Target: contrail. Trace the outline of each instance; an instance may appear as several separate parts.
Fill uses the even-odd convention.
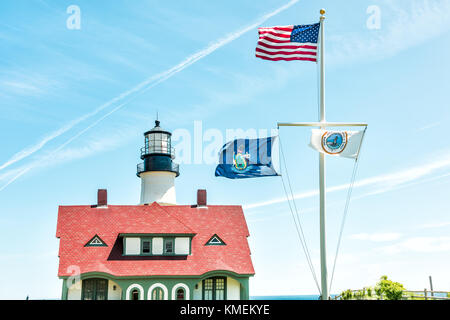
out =
[[[38,165],[43,163],[47,160],[52,158],[52,156],[61,150],[70,143],[77,138],[96,125],[111,114],[121,108],[125,103],[119,105],[115,108],[109,112],[98,119],[90,125],[82,130],[62,144],[48,155],[43,157],[40,160],[30,164],[23,169],[6,183],[6,184],[0,187],[0,192],[20,177]]]
[[[79,119],[75,120],[57,130],[53,132],[49,135],[43,138],[40,142],[33,146],[24,149],[14,155],[6,162],[0,166],[0,170],[1,170],[27,157],[36,152],[42,148],[50,141],[56,138],[64,133],[81,121],[83,121]]]
[[[129,100],[116,107],[110,112],[72,137],[50,154],[53,155],[56,150],[60,150],[69,143],[88,130],[92,128],[107,117],[127,104],[132,100],[141,94],[160,83],[170,78],[174,75],[181,71],[225,45],[235,40],[267,20],[272,17],[287,9],[298,2],[300,0],[293,0],[283,6],[261,17],[251,25],[247,26],[216,41],[205,48],[189,56],[178,64],[167,70],[152,76],[130,89],[100,106],[94,110],[72,121],[68,124],[53,132],[44,138],[34,146],[26,148],[17,153],[6,162],[0,166],[1,170],[23,159],[28,157],[43,148],[46,144],[60,136],[68,131],[78,124],[94,116],[103,110],[124,99],[134,94]],[[29,171],[33,167],[31,166],[22,171],[0,188],[0,191],[17,179],[19,177]]]

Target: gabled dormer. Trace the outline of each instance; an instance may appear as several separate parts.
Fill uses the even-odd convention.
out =
[[[92,247],[107,246],[107,244],[96,234],[95,236],[88,241],[85,245],[85,247]]]
[[[226,245],[226,243],[216,234],[214,234],[206,243],[205,245]]]

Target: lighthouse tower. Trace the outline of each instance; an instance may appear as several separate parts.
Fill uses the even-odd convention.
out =
[[[154,128],[144,133],[145,139],[145,145],[141,150],[141,158],[143,162],[137,165],[137,176],[141,178],[141,189],[140,204],[148,204],[155,201],[162,205],[176,205],[175,179],[179,174],[179,165],[173,162],[175,155],[174,149],[171,146],[171,133],[160,128],[160,121],[156,120]]]

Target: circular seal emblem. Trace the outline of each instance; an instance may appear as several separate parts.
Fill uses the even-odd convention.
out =
[[[237,170],[245,170],[247,167],[247,161],[244,155],[238,153],[238,154],[235,155],[235,161],[234,165]]]
[[[332,131],[328,131],[323,134],[322,139],[322,147],[325,152],[329,154],[338,154],[342,152],[345,148],[347,144],[347,134],[344,130],[344,132]]]
[[[248,161],[250,157],[251,156],[247,153],[244,154],[244,146],[240,146],[238,149],[238,152],[234,154],[233,159],[233,163],[234,169],[238,170],[239,171],[243,171],[247,169],[248,165]]]

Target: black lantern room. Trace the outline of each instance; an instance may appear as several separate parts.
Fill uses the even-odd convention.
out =
[[[137,165],[137,176],[140,177],[140,174],[144,172],[155,171],[166,171],[176,173],[176,176],[179,176],[179,165],[172,161],[175,157],[175,152],[171,145],[171,133],[162,129],[160,126],[160,121],[156,120],[155,123],[155,127],[144,133],[145,139],[145,146],[141,150],[141,159],[145,161]]]

